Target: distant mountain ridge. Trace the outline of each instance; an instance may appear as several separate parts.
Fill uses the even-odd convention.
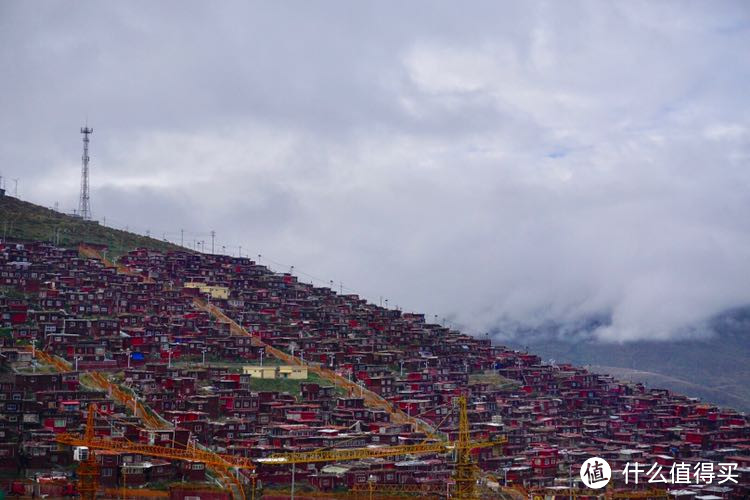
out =
[[[511,334],[500,331],[494,332],[501,342],[516,348],[528,349],[547,360],[553,359],[557,362],[568,362],[589,367],[594,371],[610,373],[620,378],[646,382],[649,386],[665,388],[715,404],[730,406],[750,413],[750,306],[727,311],[708,321],[706,327],[712,334],[707,338],[661,341],[633,341],[620,344],[598,342],[592,332],[607,319],[595,318],[576,325],[548,325],[542,328],[515,331]],[[510,339],[500,340],[510,334]]]

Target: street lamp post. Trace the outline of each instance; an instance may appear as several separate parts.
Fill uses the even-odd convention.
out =
[[[572,460],[569,466],[569,489],[570,487],[569,494],[569,500],[572,500],[573,496],[573,472],[572,474],[573,465]]]
[[[368,481],[369,493],[369,500],[373,500],[373,495],[375,483],[377,482],[377,478],[374,474],[370,474],[367,481]]]
[[[295,478],[296,466],[296,462],[292,462],[291,479],[291,485],[290,500],[294,500],[295,496]]]
[[[31,340],[32,350],[32,357],[31,361],[32,369],[32,373],[36,373],[36,364],[37,366],[36,357],[36,345],[37,339],[35,338]]]

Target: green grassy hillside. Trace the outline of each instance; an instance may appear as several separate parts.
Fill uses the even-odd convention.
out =
[[[159,250],[175,250],[181,248],[170,243],[128,232],[103,226],[94,221],[87,221],[5,195],[0,197],[0,236],[12,240],[53,241],[58,233],[60,246],[75,246],[81,242],[107,245],[110,249],[109,256],[117,257],[135,248],[144,247]]]

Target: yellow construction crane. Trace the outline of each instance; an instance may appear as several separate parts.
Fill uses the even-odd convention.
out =
[[[78,450],[87,450],[87,455],[80,463],[78,469],[78,486],[79,492],[83,500],[93,500],[98,488],[98,467],[96,462],[94,450],[106,450],[120,452],[130,452],[173,460],[181,460],[197,462],[201,462],[217,471],[223,478],[236,486],[238,498],[244,498],[244,488],[231,469],[254,471],[255,467],[251,460],[241,456],[226,454],[219,454],[209,451],[200,450],[194,446],[189,446],[183,449],[150,445],[122,440],[105,439],[94,435],[94,419],[97,407],[92,403],[88,409],[86,426],[83,437],[68,433],[63,433],[56,436],[56,442],[74,447]],[[253,484],[253,499],[255,489]]]
[[[508,441],[504,436],[492,441],[471,441],[466,398],[462,395],[456,399],[459,410],[459,433],[458,440],[452,443],[443,441],[439,442],[368,448],[357,448],[326,450],[317,450],[306,452],[295,452],[279,454],[274,454],[266,458],[256,459],[257,463],[273,465],[292,465],[292,499],[294,494],[294,474],[296,464],[305,463],[328,462],[335,462],[396,456],[436,453],[456,452],[456,464],[454,474],[454,480],[456,484],[455,498],[459,500],[471,500],[479,498],[476,486],[477,480],[477,467],[471,455],[472,449],[492,447],[504,444]]]
[[[456,486],[455,499],[478,499],[476,488],[477,469],[471,456],[471,449],[490,447],[505,444],[508,440],[504,437],[491,441],[470,441],[465,397],[457,397],[460,414],[459,423],[459,439],[456,443],[441,442],[373,448],[357,448],[337,450],[321,450],[283,454],[276,454],[264,459],[256,459],[260,463],[275,465],[291,464],[293,474],[295,465],[299,463],[308,463],[355,460],[359,459],[446,452],[455,451],[457,459],[455,477]],[[238,496],[244,497],[244,489],[230,469],[238,469],[254,471],[255,465],[252,460],[236,455],[215,453],[198,449],[192,445],[184,449],[144,444],[98,437],[94,435],[94,420],[97,406],[91,404],[88,409],[86,427],[83,437],[64,432],[56,437],[56,442],[88,450],[88,455],[81,461],[78,470],[79,481],[78,488],[83,500],[93,500],[98,488],[98,470],[94,450],[106,450],[120,452],[130,452],[173,460],[183,460],[201,462],[222,473],[222,477],[231,481],[238,489]]]
[[[89,452],[87,456],[82,458],[77,470],[78,482],[78,491],[82,500],[95,500],[98,483],[99,474],[98,467],[94,454],[89,448]],[[91,403],[87,416],[87,421],[82,441],[87,443],[94,440],[95,412],[95,405]]]

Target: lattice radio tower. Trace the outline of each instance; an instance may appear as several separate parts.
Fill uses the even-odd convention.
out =
[[[79,130],[83,135],[83,145],[82,168],[81,185],[79,201],[78,214],[83,220],[91,220],[91,213],[89,187],[89,161],[90,159],[88,154],[89,134],[93,133],[93,128],[89,128],[87,125]]]

